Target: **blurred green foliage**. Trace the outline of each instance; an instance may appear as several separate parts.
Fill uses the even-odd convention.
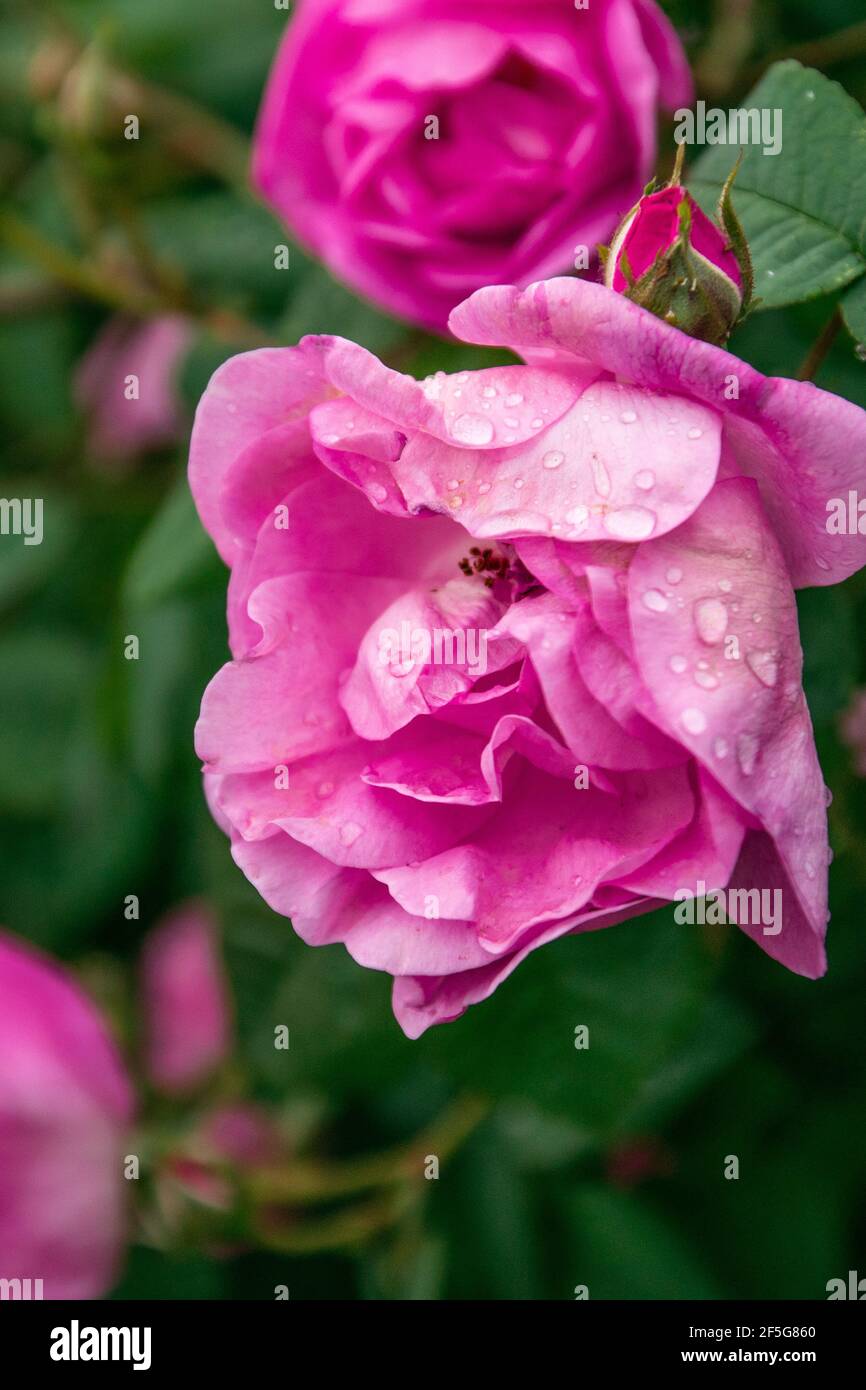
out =
[[[834,792],[830,975],[815,985],[785,973],[735,930],[676,928],[670,911],[544,948],[466,1018],[409,1044],[391,1018],[388,980],[358,967],[338,947],[309,951],[242,879],[204,805],[191,735],[203,686],[225,658],[225,572],[199,527],[184,484],[184,443],[126,471],[97,466],[69,388],[75,366],[109,309],[81,295],[60,290],[15,252],[0,251],[0,493],[44,497],[45,543],[28,549],[3,537],[0,563],[0,922],[75,962],[109,956],[121,969],[133,965],[142,935],[164,910],[191,893],[207,897],[219,914],[237,1009],[238,1067],[246,1093],[278,1107],[307,1105],[322,1117],[318,1141],[331,1156],[367,1153],[410,1138],[460,1092],[484,1093],[494,1106],[405,1221],[355,1254],[210,1253],[134,1248],[117,1297],[269,1298],[281,1283],[297,1298],[569,1298],[584,1283],[594,1298],[823,1297],[826,1280],[866,1265],[863,1002],[866,985],[866,791],[838,737],[838,717],[865,676],[866,585],[800,595],[808,692],[827,779]],[[265,210],[207,170],[111,149],[103,161],[58,123],[27,82],[53,12],[135,75],[184,95],[248,135],[283,16],[268,3],[220,0],[57,0],[51,8],[13,2],[0,21],[0,180],[12,206],[46,235],[78,253],[95,239],[125,245],[114,216],[118,189],[153,253],[187,287],[203,325],[181,375],[190,414],[210,371],[241,344],[215,330],[208,309],[231,310],[282,342],[322,329],[354,337],[418,373],[486,364],[493,355],[419,337],[361,303],[293,246],[289,272],[274,270],[273,248],[285,235]],[[739,100],[763,60],[862,20],[862,0],[755,0],[751,47],[729,96]],[[761,369],[794,375],[834,306],[818,279],[813,301],[754,315],[732,348]],[[866,406],[866,366],[842,334],[824,364],[819,383]],[[715,40],[708,0],[676,0],[668,7],[697,57]],[[827,70],[858,99],[866,96],[866,45]],[[845,178],[845,129],[822,177],[829,191]],[[291,1028],[290,1051],[274,1051],[273,1027]],[[123,898],[140,896],[141,921],[125,920]],[[125,635],[139,636],[139,661],[123,660]],[[722,1176],[729,1154],[740,1156],[739,1182]],[[863,295],[848,300],[854,322],[864,323]],[[577,1026],[590,1028],[590,1049],[575,1048]]]

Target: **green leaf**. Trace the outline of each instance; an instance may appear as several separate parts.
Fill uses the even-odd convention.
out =
[[[169,494],[132,554],[123,584],[122,594],[124,602],[131,607],[146,607],[195,588],[212,576],[224,573],[209,536],[201,526],[185,475],[181,476]]]
[[[651,1107],[653,1078],[659,1078],[659,1104],[676,1105],[678,1080],[687,1096],[693,1083],[683,1059],[693,1047],[697,1050],[696,1070],[713,1069],[713,1058],[702,1058],[703,1008],[714,967],[701,933],[675,925],[671,909],[663,910],[607,930],[566,937],[533,953],[490,999],[474,1007],[458,1021],[426,1033],[415,1047],[446,1071],[452,1080],[499,1098],[529,1097],[547,1113],[567,1117],[601,1143],[615,1135],[643,1105]],[[575,1030],[583,1024],[588,1028],[588,1048],[576,1048]],[[670,1069],[678,1058],[682,1076],[671,1075]]]
[[[734,203],[749,241],[755,272],[755,292],[763,308],[778,307],[842,289],[866,272],[866,117],[857,103],[838,84],[792,60],[775,64],[741,106],[782,111],[782,150],[776,155],[765,154],[762,147],[747,147],[734,192]],[[712,213],[737,152],[728,146],[711,147],[696,163],[688,183],[705,212]]]
[[[293,250],[290,275],[294,275],[297,267],[298,280],[293,280],[292,298],[279,326],[280,337],[288,344],[293,344],[307,334],[335,333],[361,343],[373,353],[386,353],[396,347],[409,330],[372,307],[335,279],[320,265],[310,262],[304,267],[302,253]]]
[[[40,588],[66,557],[76,533],[78,518],[75,506],[62,495],[45,487],[41,480],[32,477],[28,480],[4,481],[2,488],[4,496],[33,497],[36,493],[43,502],[43,539],[39,545],[25,545],[23,537],[7,536],[0,537],[0,613]]]
[[[574,1241],[570,1254],[574,1285],[587,1285],[590,1299],[716,1299],[726,1295],[705,1265],[697,1247],[692,1248],[687,1239],[655,1210],[645,1198],[589,1184],[577,1190],[566,1201],[568,1224]]]
[[[82,690],[91,677],[87,649],[73,639],[42,630],[8,634],[0,643],[0,707],[4,711],[0,726],[0,811],[28,816],[50,809],[65,786],[71,728],[78,718]]]
[[[841,302],[841,306],[846,323],[851,333],[859,344],[866,344],[866,279],[862,279],[846,293]]]

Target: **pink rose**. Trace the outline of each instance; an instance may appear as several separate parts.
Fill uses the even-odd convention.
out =
[[[177,909],[150,933],[144,944],[141,967],[141,1001],[145,1026],[145,1059],[148,1075],[156,1087],[167,1092],[182,1092],[206,1080],[227,1054],[230,1035],[230,1007],[220,959],[214,923],[204,907],[194,902]]]
[[[693,92],[688,68],[675,31],[652,0],[595,0],[583,10],[566,0],[362,0],[304,0],[287,30],[266,90],[254,146],[253,181],[295,234],[350,285],[402,317],[442,331],[451,307],[480,286],[501,281],[519,283],[573,267],[578,245],[590,250],[613,230],[620,210],[634,201],[655,165],[657,107],[688,105]]]
[[[231,570],[228,612],[233,657],[205,691],[196,739],[211,804],[243,872],[311,945],[342,941],[359,963],[393,974],[395,1015],[411,1037],[488,996],[530,951],[559,935],[604,927],[690,893],[761,889],[784,906],[778,924],[755,920],[753,899],[733,899],[732,914],[769,955],[809,978],[824,972],[828,850],[824,788],[804,697],[794,587],[837,583],[863,564],[866,539],[826,534],[826,499],[855,486],[866,450],[866,413],[810,384],[768,379],[725,351],[687,336],[603,285],[560,278],[529,287],[481,289],[450,317],[457,337],[514,348],[527,363],[420,381],[389,370],[362,348],[330,336],[236,357],[219,368],[197,410],[189,475],[201,517]]]
[[[114,463],[127,461],[144,452],[164,447],[176,441],[184,427],[183,409],[175,378],[182,358],[191,344],[193,331],[187,319],[175,315],[144,321],[117,316],[108,321],[78,365],[74,386],[75,400],[89,422],[88,446],[96,461]]]
[[[43,1296],[51,1300],[97,1297],[111,1285],[125,1238],[125,1182],[123,1174],[123,1135],[132,1117],[133,1095],[120,1059],[96,1009],[64,970],[7,934],[0,935],[0,1279],[31,1281],[31,1297],[37,1297],[32,1280],[42,1280]]]

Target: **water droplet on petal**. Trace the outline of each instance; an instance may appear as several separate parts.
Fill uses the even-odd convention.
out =
[[[776,654],[770,651],[755,650],[747,654],[746,659],[747,666],[761,683],[768,688],[772,688],[776,685],[778,678],[778,662]]]
[[[655,528],[656,516],[654,512],[642,507],[623,507],[608,513],[604,518],[603,525],[606,532],[614,538],[626,541],[638,541],[649,538]]]
[[[666,581],[672,585],[677,585],[682,581],[683,575],[682,569],[678,567],[670,567],[666,573]]]
[[[648,589],[642,596],[645,607],[650,611],[660,613],[667,611],[668,607],[668,600],[662,592],[657,589]]]
[[[669,665],[671,670],[676,674],[682,674],[687,670],[688,664],[687,659],[680,655],[675,655],[670,658]]]
[[[594,484],[596,490],[600,496],[606,497],[610,495],[611,489],[611,480],[607,469],[604,463],[600,460],[596,454],[593,454],[591,460],[591,466]]]
[[[697,440],[703,437],[703,430],[696,427],[690,429],[687,434],[687,437],[691,440]]]
[[[720,591],[727,594],[731,592],[733,587],[732,582],[726,579],[719,581],[718,587]]]
[[[492,484],[488,482],[483,482],[479,485],[478,490],[480,494],[486,494],[490,492]]]
[[[362,833],[362,827],[354,822],[348,821],[340,828],[340,839],[343,844],[348,847],[352,845],[359,837]]]
[[[828,807],[833,803],[833,791],[827,786],[825,786],[824,791],[825,806]]]
[[[723,737],[719,737],[714,740],[713,747],[713,752],[716,758],[723,760],[727,755],[729,750],[727,741]]]
[[[382,485],[377,483],[370,486],[370,494],[373,499],[377,501],[383,501],[387,499],[388,494],[387,489]]]
[[[489,444],[494,438],[494,428],[491,421],[480,416],[465,414],[458,417],[454,422],[451,430],[453,437],[462,443],[477,446],[483,446]]]
[[[564,461],[564,455],[561,451],[555,450],[546,452],[542,459],[542,463],[545,469],[557,469]]]
[[[655,486],[656,480],[656,474],[651,470],[640,470],[633,478],[634,485],[639,489],[645,491],[649,491]]]
[[[736,746],[737,760],[744,775],[749,776],[753,772],[757,759],[760,745],[757,737],[751,734],[742,734],[738,737]]]
[[[701,734],[706,730],[707,722],[705,715],[700,709],[691,707],[684,710],[681,715],[681,723],[688,733],[695,735]]]
[[[531,422],[531,428],[535,430],[541,429],[544,423],[543,419],[540,417],[535,417]]]
[[[317,796],[323,799],[331,795],[334,790],[334,784],[329,781],[324,781],[317,787]]]
[[[637,422],[637,414],[631,410],[623,411],[620,417],[623,424],[631,424]]]
[[[706,645],[717,645],[722,641],[727,630],[728,620],[728,614],[727,609],[721,601],[713,598],[700,600],[695,603],[693,612],[695,625],[699,637]]]
[[[525,480],[519,477],[514,480],[514,484],[515,489],[521,489],[525,484]]]
[[[513,408],[519,405],[523,402],[523,396],[519,393],[510,393],[505,399],[505,405],[510,408]]]
[[[485,386],[482,391],[482,396],[488,399],[491,399],[495,397],[497,393],[495,387],[491,386]]]
[[[582,505],[578,505],[565,513],[565,521],[570,525],[576,528],[582,527],[586,525],[589,515],[588,508]]]
[[[719,684],[719,680],[717,676],[711,672],[703,670],[696,670],[693,677],[696,684],[700,687],[707,690],[716,689]]]

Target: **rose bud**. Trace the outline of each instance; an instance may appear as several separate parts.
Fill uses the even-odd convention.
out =
[[[709,218],[679,182],[680,158],[671,184],[659,190],[648,192],[624,219],[606,256],[605,284],[691,336],[722,346],[733,329],[749,307],[752,289],[752,272],[747,243],[731,206],[730,189],[734,174],[726,184],[719,207],[721,227]]]
[[[175,910],[148,935],[143,948],[141,967],[141,988],[145,1027],[145,1060],[148,1077],[156,1088],[169,1094],[182,1093],[207,1081],[227,1054],[231,1033],[231,1011],[218,948],[216,928],[204,906],[192,901]]]

